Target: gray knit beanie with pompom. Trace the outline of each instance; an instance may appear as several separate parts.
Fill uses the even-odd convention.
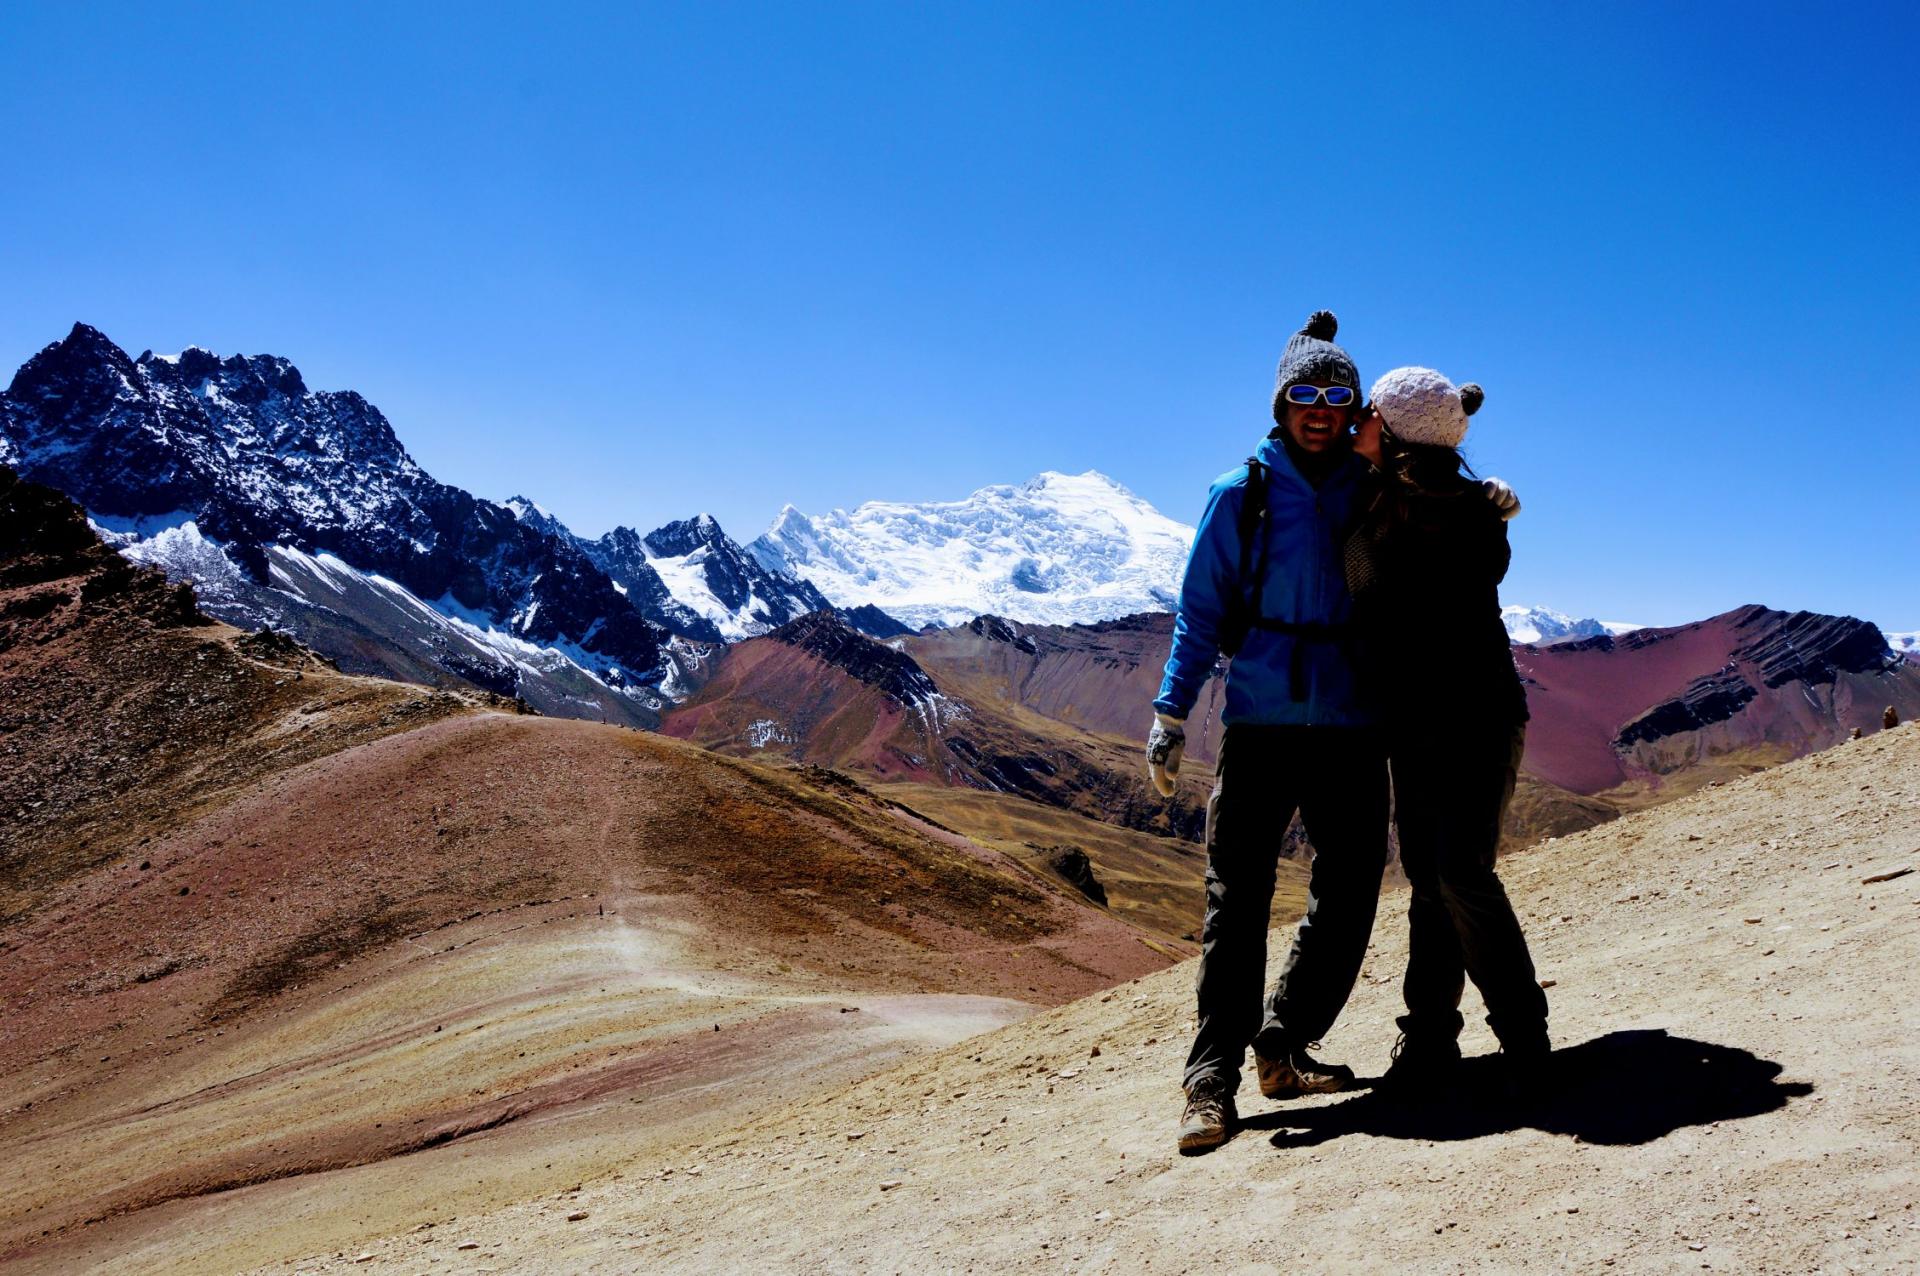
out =
[[[1458,447],[1468,431],[1468,418],[1483,404],[1484,393],[1478,385],[1469,382],[1456,388],[1444,375],[1430,368],[1402,366],[1376,380],[1369,398],[1392,434],[1405,442],[1433,446]]]
[[[1321,382],[1349,386],[1358,397],[1361,387],[1357,368],[1350,356],[1333,341],[1339,322],[1331,311],[1321,310],[1313,313],[1302,328],[1290,338],[1277,369],[1272,407],[1275,420],[1284,425],[1286,419],[1284,393],[1289,386],[1309,382]]]

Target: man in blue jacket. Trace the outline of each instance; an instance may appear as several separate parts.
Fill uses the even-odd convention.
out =
[[[1236,1122],[1234,1099],[1246,1050],[1252,1044],[1261,1094],[1274,1098],[1342,1089],[1354,1079],[1351,1068],[1319,1062],[1306,1052],[1330,1028],[1353,988],[1371,931],[1387,851],[1388,777],[1384,747],[1356,684],[1342,548],[1361,512],[1369,466],[1350,450],[1349,429],[1362,400],[1358,371],[1334,340],[1338,321],[1322,310],[1290,339],[1277,371],[1273,410],[1277,424],[1250,460],[1214,482],[1191,552],[1148,750],[1150,772],[1162,795],[1172,795],[1184,741],[1184,722],[1221,653],[1231,654],[1215,783],[1207,809],[1207,898],[1198,981],[1198,1030],[1183,1077],[1187,1098],[1178,1139],[1182,1151],[1200,1151],[1225,1141]],[[1296,808],[1315,851],[1308,905],[1277,983],[1262,1012],[1267,934],[1279,852]]]

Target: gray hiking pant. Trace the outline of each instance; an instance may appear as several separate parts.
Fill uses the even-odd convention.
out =
[[[1487,1007],[1487,1021],[1502,1042],[1526,1043],[1545,1035],[1548,1008],[1519,922],[1494,868],[1503,817],[1513,794],[1526,728],[1462,728],[1456,727],[1448,732],[1395,732],[1391,738],[1391,765],[1401,862],[1411,885],[1409,909],[1409,960],[1403,987],[1408,1013],[1398,1021],[1409,1037],[1456,1039],[1464,1026],[1460,1009],[1466,979],[1470,976]]]
[[[1198,979],[1198,1029],[1183,1076],[1189,1092],[1202,1080],[1236,1090],[1249,1043],[1271,1057],[1318,1039],[1331,1027],[1357,979],[1373,924],[1387,850],[1388,781],[1383,738],[1368,729],[1237,724],[1227,729],[1219,752],[1216,784],[1208,805],[1206,901]],[[1262,1005],[1271,905],[1282,842],[1296,809],[1315,850],[1307,908],[1271,997]]]

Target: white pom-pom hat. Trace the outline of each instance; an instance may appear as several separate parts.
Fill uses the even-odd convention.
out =
[[[1425,367],[1402,367],[1385,374],[1373,384],[1370,400],[1393,435],[1407,442],[1433,446],[1458,447],[1468,431],[1468,418],[1480,407],[1485,395],[1479,386],[1469,382],[1456,388],[1441,372]]]

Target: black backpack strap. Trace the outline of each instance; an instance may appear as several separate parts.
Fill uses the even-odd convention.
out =
[[[1220,652],[1230,658],[1237,654],[1258,613],[1261,589],[1267,558],[1265,528],[1268,498],[1268,468],[1256,458],[1248,457],[1248,481],[1236,522],[1239,550],[1238,570],[1235,578],[1233,595],[1225,601],[1220,635]]]
[[[1247,461],[1249,476],[1247,492],[1241,508],[1239,530],[1241,554],[1238,581],[1245,594],[1249,625],[1258,625],[1262,614],[1262,601],[1268,556],[1268,540],[1265,529],[1268,507],[1268,468],[1256,458],[1250,456]]]

